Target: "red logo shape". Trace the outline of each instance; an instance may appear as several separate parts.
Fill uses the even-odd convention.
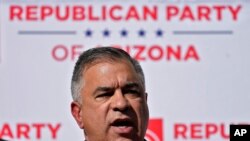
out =
[[[161,119],[150,119],[149,121],[148,130],[147,128],[145,139],[148,141],[163,141],[163,120]]]

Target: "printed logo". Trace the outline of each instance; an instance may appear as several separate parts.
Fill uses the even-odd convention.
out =
[[[249,141],[250,139],[250,125],[230,125],[230,141]]]
[[[149,121],[148,130],[147,128],[145,139],[148,141],[163,141],[163,120],[161,119],[150,119]]]

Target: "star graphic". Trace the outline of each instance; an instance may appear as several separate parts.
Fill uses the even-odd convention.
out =
[[[138,31],[138,35],[141,37],[144,37],[146,33],[145,30],[142,29]]]
[[[85,32],[85,36],[90,37],[92,36],[92,31],[89,29],[88,28]]]
[[[128,31],[125,29],[123,29],[123,31],[122,29],[120,33],[122,37],[126,37],[128,35]]]
[[[111,32],[107,29],[106,28],[103,32],[103,36],[105,37],[109,37],[110,33]]]
[[[160,29],[159,28],[156,32],[156,36],[158,37],[162,37],[163,35],[163,31]]]

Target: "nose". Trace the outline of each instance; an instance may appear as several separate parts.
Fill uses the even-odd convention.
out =
[[[127,98],[125,97],[121,91],[122,90],[116,90],[115,93],[112,98],[112,102],[111,106],[114,111],[125,111],[127,110],[129,106],[129,102]]]

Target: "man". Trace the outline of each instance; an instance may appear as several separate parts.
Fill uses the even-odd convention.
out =
[[[147,103],[147,95],[145,91],[145,84],[144,75],[141,67],[137,61],[133,59],[124,51],[118,48],[106,47],[101,47],[99,48],[92,48],[82,53],[76,63],[73,74],[71,86],[73,101],[71,104],[71,112],[80,128],[84,130],[85,140],[88,141],[143,141],[147,127],[149,115]]]

